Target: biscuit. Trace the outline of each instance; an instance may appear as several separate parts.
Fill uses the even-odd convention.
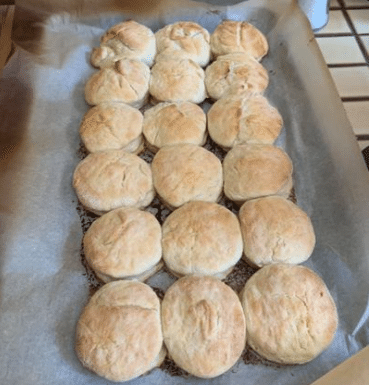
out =
[[[283,264],[274,264],[263,267],[249,279],[241,293],[241,301],[246,319],[248,344],[263,357],[274,362],[285,364],[301,364],[311,361],[330,345],[334,337],[338,322],[336,306],[323,280],[311,270],[303,266]]]
[[[160,197],[167,206],[171,208],[176,208],[192,200],[199,200],[211,202],[217,201],[221,195],[223,182],[222,169],[221,162],[214,154],[202,147],[190,144],[180,144],[161,148],[154,157],[152,164],[153,182],[156,190]]]
[[[186,143],[198,145],[203,145],[206,140],[206,116],[203,110],[198,105],[188,102],[163,102],[145,111],[143,125],[143,133],[148,143],[148,147],[155,152],[162,147],[170,145]]]
[[[101,37],[100,41],[101,43],[99,47],[93,49],[90,59],[93,66],[98,67],[110,67],[114,65],[114,63],[121,59],[134,59],[139,60],[149,66],[153,65],[156,53],[156,41],[154,33],[147,27],[132,20],[128,20],[113,26]]]
[[[105,102],[123,102],[133,107],[140,108],[146,101],[148,97],[148,90],[150,75],[150,70],[148,66],[137,60],[127,59],[117,61],[113,68],[103,68],[91,76],[88,80],[85,87],[85,100],[90,105],[96,105]]]
[[[208,31],[197,23],[186,21],[180,21],[166,26],[155,33],[158,54],[156,60],[160,60],[158,56],[162,54],[167,55],[174,55],[177,59],[179,54],[181,58],[187,58],[191,59],[202,67],[204,67],[210,62],[210,35]]]
[[[143,116],[139,110],[123,103],[113,102],[104,102],[92,108],[85,114],[80,127],[80,136],[86,148],[90,152],[95,152],[109,150],[122,149],[128,152],[137,153],[143,149],[143,137],[142,132]]]
[[[120,207],[130,207],[143,208],[150,204],[154,197],[154,193],[151,169],[150,165],[136,155],[120,150],[110,150],[90,154],[77,165],[73,177],[73,186],[80,201],[86,209],[99,215]]]
[[[144,280],[156,272],[156,267],[163,267],[158,265],[162,255],[162,249],[161,245],[162,233],[160,224],[152,214],[135,208],[119,208],[105,214],[93,222],[85,234],[83,241],[84,251],[86,259],[89,265],[101,279],[105,282],[118,279],[133,279]]]
[[[225,96],[240,92],[241,91],[247,94],[262,93],[268,85],[269,77],[265,68],[254,58],[244,53],[235,53],[221,56],[205,69],[205,84],[208,95],[213,99],[217,100]]]
[[[225,20],[220,24],[219,24],[211,35],[210,42],[211,50],[214,56],[225,55],[230,53],[241,52],[249,54],[259,61],[268,53],[268,43],[266,38],[261,31],[246,21],[239,21]]]
[[[180,101],[189,101],[197,104],[202,102],[207,97],[204,82],[205,75],[204,70],[196,63],[192,59],[182,58],[177,59],[174,55],[162,57],[152,68],[149,87],[149,91],[156,102],[160,102],[167,101],[171,102]]]
[[[163,225],[163,237],[162,241],[163,251],[163,257],[166,265],[174,275],[179,276],[196,274],[203,275],[211,275],[221,279],[225,278],[242,256],[243,245],[239,222],[235,215],[223,206],[210,202],[194,201],[185,204],[170,214],[166,219]]]
[[[238,296],[231,288],[214,277],[198,276],[186,276],[177,281],[166,291],[162,304],[162,324],[164,340],[170,356],[178,366],[195,376],[203,378],[211,378],[221,375],[232,367],[240,357],[246,342],[246,328],[244,315]]]
[[[160,365],[166,354],[166,350],[163,344],[163,339],[161,327],[160,302],[153,290],[145,284],[133,281],[117,281],[106,284],[94,294],[83,310],[77,323],[75,341],[75,350],[78,358],[83,366],[100,376],[115,382],[126,381],[137,377]]]
[[[279,148],[271,145],[247,144],[233,147],[226,155],[223,162],[224,180],[224,192],[227,197],[238,204],[250,199],[272,195],[278,195],[288,198],[293,185],[292,176],[293,167],[292,162],[286,152]]]
[[[307,260],[313,252],[315,245],[315,233],[310,219],[307,214],[294,203],[284,198],[277,196],[270,196],[268,197],[253,199],[244,203],[240,209],[239,216],[241,227],[244,246],[244,257],[246,261],[259,267],[269,264],[280,262],[294,264],[298,264]]]
[[[254,95],[247,97],[241,95],[233,96],[234,95],[221,98],[215,102],[208,112],[208,130],[211,137],[216,143],[225,149],[228,150],[236,145],[249,143],[262,144],[273,144],[279,135],[283,125],[283,120],[276,108],[272,107],[264,96],[260,95]]]

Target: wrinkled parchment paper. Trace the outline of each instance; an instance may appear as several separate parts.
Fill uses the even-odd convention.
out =
[[[262,63],[269,71],[270,83],[266,95],[284,117],[284,130],[278,142],[292,157],[297,204],[311,216],[317,237],[317,244],[313,255],[305,264],[314,270],[324,279],[336,302],[339,315],[339,329],[331,346],[320,356],[306,365],[281,367],[245,364],[240,360],[233,369],[218,378],[207,380],[190,377],[173,377],[158,368],[128,384],[309,384],[367,345],[369,340],[369,186],[368,173],[338,95],[313,36],[309,23],[294,1],[252,0],[226,7],[214,0],[213,4],[185,1],[173,2],[158,1],[149,12],[137,14],[113,7],[98,14],[85,12],[86,0],[77,10],[55,14],[47,7],[38,11],[36,2],[23,0],[16,7],[14,38],[18,48],[5,69],[0,84],[0,133],[1,137],[0,208],[1,221],[0,296],[0,384],[74,385],[111,383],[83,369],[74,352],[74,330],[81,310],[89,296],[89,286],[85,270],[80,261],[82,231],[77,209],[77,200],[72,187],[72,174],[78,162],[79,124],[88,107],[84,100],[84,83],[95,70],[89,64],[89,53],[107,28],[124,19],[133,18],[155,30],[175,20],[195,20],[212,32],[222,19],[246,20],[254,24],[266,35],[270,45],[270,52]]]

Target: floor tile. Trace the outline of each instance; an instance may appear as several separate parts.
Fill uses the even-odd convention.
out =
[[[369,7],[369,3],[368,0],[344,0],[344,3],[346,7],[352,7],[350,6],[361,7]]]
[[[348,36],[350,37],[317,37],[316,39],[321,50],[325,60],[327,64],[334,64],[357,63],[365,63],[364,57],[354,37]]]
[[[329,16],[328,23],[324,28],[320,30],[317,34],[332,33],[351,33],[351,29],[350,28],[346,21],[342,11],[340,10],[333,10],[329,12]]]
[[[353,23],[356,30],[358,34],[365,33],[369,33],[369,8],[367,9],[349,10],[347,11]]]
[[[331,0],[330,3],[330,8],[337,7],[341,7],[341,6],[338,2],[337,0]]]
[[[369,69],[366,65],[362,67],[352,67],[334,68],[330,68],[330,71],[337,88],[340,96],[343,97],[369,96]]]
[[[347,102],[343,103],[347,115],[350,121],[353,130],[356,135],[365,135],[363,134],[369,135],[369,101],[361,101],[359,102]]]
[[[369,36],[360,36],[360,38],[362,41],[366,49],[367,54],[369,55]]]

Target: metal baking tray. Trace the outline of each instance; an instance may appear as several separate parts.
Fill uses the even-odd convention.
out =
[[[133,18],[155,30],[175,20],[194,20],[211,31],[223,19],[246,20],[258,27],[267,37],[270,47],[269,53],[262,62],[269,72],[270,84],[265,94],[283,116],[284,127],[277,144],[285,149],[292,159],[294,167],[294,185],[297,204],[311,216],[318,242],[313,255],[305,264],[314,270],[324,279],[336,302],[339,315],[339,329],[331,346],[319,357],[304,366],[281,366],[239,362],[228,372],[210,381],[187,376],[174,376],[159,368],[129,384],[281,384],[309,384],[369,343],[369,315],[369,178],[356,141],[331,77],[316,43],[309,22],[293,0],[252,0],[224,5],[222,1],[203,3],[187,1],[162,1],[150,11],[138,14],[113,7],[116,2],[107,3],[104,9],[90,7],[88,2],[77,3],[73,12],[60,8],[57,12],[50,7],[37,8],[34,1],[23,0],[16,8],[13,38],[18,48],[3,72],[0,84],[0,130],[1,140],[0,207],[1,223],[0,296],[0,384],[74,385],[111,383],[82,368],[74,352],[74,331],[80,313],[90,294],[89,278],[81,261],[81,241],[83,232],[77,199],[72,188],[72,174],[79,161],[79,124],[88,107],[84,100],[84,84],[94,70],[89,63],[89,53],[107,28],[124,19]]]

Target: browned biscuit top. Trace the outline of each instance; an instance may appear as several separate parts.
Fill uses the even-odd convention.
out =
[[[208,112],[208,128],[211,138],[218,144],[226,149],[230,149],[236,145],[249,143],[262,144],[273,144],[280,133],[283,123],[282,117],[278,112],[276,108],[272,107],[264,96],[260,95],[254,95],[248,96],[242,95],[231,95],[223,97],[215,102]]]
[[[162,303],[162,323],[164,340],[170,355],[178,366],[196,376],[204,378],[212,378],[220,375],[232,367],[240,357],[246,343],[246,329],[245,320],[240,302],[237,295],[230,287],[213,277],[197,276],[187,276],[178,280],[167,290]]]
[[[266,38],[261,31],[246,21],[241,22],[239,21],[225,20],[217,26],[211,36],[210,43],[212,52],[215,56],[224,55],[235,52],[243,52],[248,54],[259,60],[268,53],[268,43]]]
[[[108,150],[123,149],[129,152],[136,152],[142,142],[142,134],[143,116],[139,110],[123,103],[115,102],[104,102],[90,109],[85,115],[81,123],[80,130],[80,136],[88,151],[93,152]]]
[[[149,90],[154,99],[159,102],[168,101],[189,101],[195,103],[200,103],[206,98],[206,94],[204,81],[205,75],[203,69],[196,63],[192,60],[187,58],[176,58],[174,55],[164,56],[156,62],[152,69],[151,74]]]
[[[77,195],[82,204],[88,209],[99,214],[112,210],[119,207],[133,207],[142,208],[150,204],[154,196],[152,176],[150,165],[136,155],[128,153],[122,150],[110,150],[90,154],[78,164],[75,170],[73,178],[73,185]]]
[[[325,284],[318,275],[306,267],[286,264],[276,264],[263,267],[248,280],[241,294],[241,300],[246,319],[248,336],[248,342],[252,348],[264,357],[272,361],[287,364],[302,364],[313,359],[329,346],[334,337],[338,322],[338,318],[335,304]]]
[[[291,201],[282,197],[276,196],[270,196],[261,198],[253,199],[244,203],[240,209],[239,216],[244,244],[244,250],[246,261],[259,267],[269,264],[281,262],[295,264],[301,263],[307,260],[313,252],[315,244],[315,233],[310,219],[304,211]]]
[[[200,274],[216,276],[223,273],[234,266],[242,256],[242,249],[243,247],[240,226],[237,217],[225,207],[215,203],[199,201],[193,201],[186,204],[176,210],[168,216],[163,225],[163,237],[162,241],[163,249],[163,257],[167,266],[178,275]]]
[[[269,77],[265,68],[255,59],[251,56],[244,53],[233,53],[228,55],[220,56],[205,69],[205,84],[207,92],[212,99],[216,100],[228,95],[239,93],[241,91],[246,94],[261,93],[265,90],[269,82]]]
[[[78,358],[85,367],[103,377],[112,381],[126,381],[139,376],[156,366],[163,344],[160,317],[160,303],[154,292],[149,286],[133,281],[117,281],[103,286],[91,299],[82,312],[76,328],[76,338],[75,347]]]
[[[201,145],[205,144],[206,136],[206,116],[203,110],[198,105],[188,102],[163,102],[145,111],[144,115],[143,130],[144,135],[149,144],[150,148],[155,151],[164,146],[186,143]]]
[[[117,61],[115,67],[109,68],[103,68],[91,76],[87,82],[85,88],[85,98],[87,103],[91,105],[96,105],[105,102],[122,102],[138,108],[143,105],[148,95],[148,91],[150,75],[150,70],[148,66],[137,60],[127,59]]]
[[[271,145],[248,144],[233,147],[227,154],[223,161],[224,177],[224,192],[228,198],[238,203],[242,203],[249,199],[272,195],[279,195],[288,197],[292,187],[292,162],[287,154],[282,149]]]
[[[152,163],[152,167],[154,186],[156,190],[165,203],[171,207],[178,207],[189,201],[196,200],[200,200],[214,202],[218,200],[222,191],[223,179],[221,162],[214,154],[204,148],[190,144],[181,144],[161,148],[155,156]]]
[[[100,47],[94,48],[91,55],[91,62],[94,67],[108,67],[114,65],[115,62],[121,59],[136,59],[141,61],[150,66],[153,64],[156,53],[156,41],[154,33],[147,27],[132,20],[128,20],[112,26],[100,39]]]
[[[155,33],[158,55],[162,54],[169,55],[167,54],[178,55],[191,59],[203,67],[209,63],[210,57],[210,35],[208,31],[197,23],[186,21],[181,21],[166,26]]]
[[[84,236],[83,242],[85,255],[87,261],[94,271],[114,279],[125,278],[141,274],[150,269],[160,261],[162,254],[161,240],[162,236],[161,226],[157,220],[151,213],[134,208],[119,208],[110,212],[95,220]]]

